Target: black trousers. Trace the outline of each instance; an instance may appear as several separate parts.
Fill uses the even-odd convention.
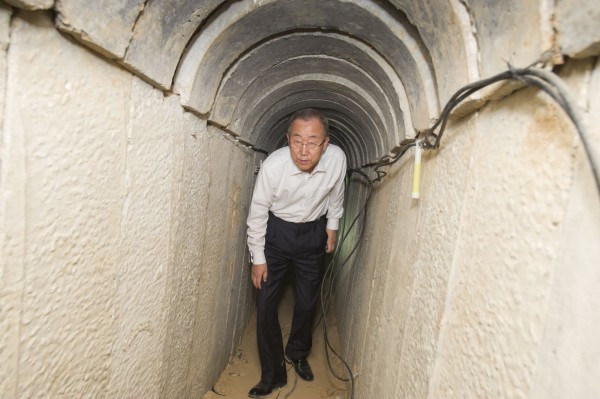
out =
[[[293,272],[296,298],[290,335],[285,350],[286,355],[294,360],[309,355],[312,344],[312,327],[315,305],[317,301],[324,271],[325,252],[327,240],[325,215],[316,221],[305,223],[293,223],[285,221],[269,213],[266,236],[265,251],[268,273],[266,282],[262,282],[261,289],[257,291],[257,339],[262,371],[261,380],[268,383],[286,381],[286,370],[284,362],[284,352],[281,329],[279,324],[277,308],[281,286],[290,264]]]

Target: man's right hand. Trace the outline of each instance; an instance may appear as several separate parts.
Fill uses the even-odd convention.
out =
[[[265,263],[261,264],[253,264],[251,270],[251,276],[253,284],[257,289],[261,289],[261,283],[262,281],[266,282],[268,273],[267,270],[267,265],[268,264]]]

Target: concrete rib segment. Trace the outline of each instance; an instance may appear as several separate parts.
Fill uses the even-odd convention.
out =
[[[403,21],[390,16],[386,11],[366,2],[261,2],[259,6],[253,7],[245,2],[231,7],[203,29],[190,45],[189,50],[182,61],[176,80],[175,90],[181,94],[183,104],[201,114],[209,113],[219,84],[226,71],[246,49],[276,34],[296,29],[323,28],[346,32],[367,42],[389,62],[399,68],[403,67],[406,89],[412,102],[411,109],[418,124],[428,124],[431,116],[437,110],[435,89],[431,86],[435,81],[429,68],[428,55],[422,54],[423,48],[415,30],[403,25]],[[281,19],[280,15],[285,15],[290,17]],[[372,26],[379,26],[376,30]],[[219,58],[213,55],[220,54]]]

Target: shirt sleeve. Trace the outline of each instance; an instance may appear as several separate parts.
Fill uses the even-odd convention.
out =
[[[331,191],[329,195],[329,205],[327,215],[327,224],[326,228],[332,230],[338,230],[339,226],[339,220],[343,214],[344,192],[344,182],[346,171],[346,159],[344,154],[342,152],[342,158],[340,162],[340,169],[336,169],[338,176],[336,183]]]
[[[247,241],[251,258],[252,264],[261,264],[266,263],[266,258],[264,253],[265,243],[265,238],[267,227],[268,213],[273,201],[273,191],[263,164],[258,174],[254,189],[253,196],[251,201],[247,223],[248,228],[247,233]]]

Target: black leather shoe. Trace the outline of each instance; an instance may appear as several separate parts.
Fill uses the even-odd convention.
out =
[[[310,366],[306,358],[292,359],[286,355],[286,361],[294,365],[295,372],[298,377],[305,381],[309,381],[309,382],[314,380],[314,376]]]
[[[261,381],[251,389],[247,395],[251,398],[263,398],[268,396],[278,389],[284,387],[288,382],[284,381],[271,384],[266,383]]]

